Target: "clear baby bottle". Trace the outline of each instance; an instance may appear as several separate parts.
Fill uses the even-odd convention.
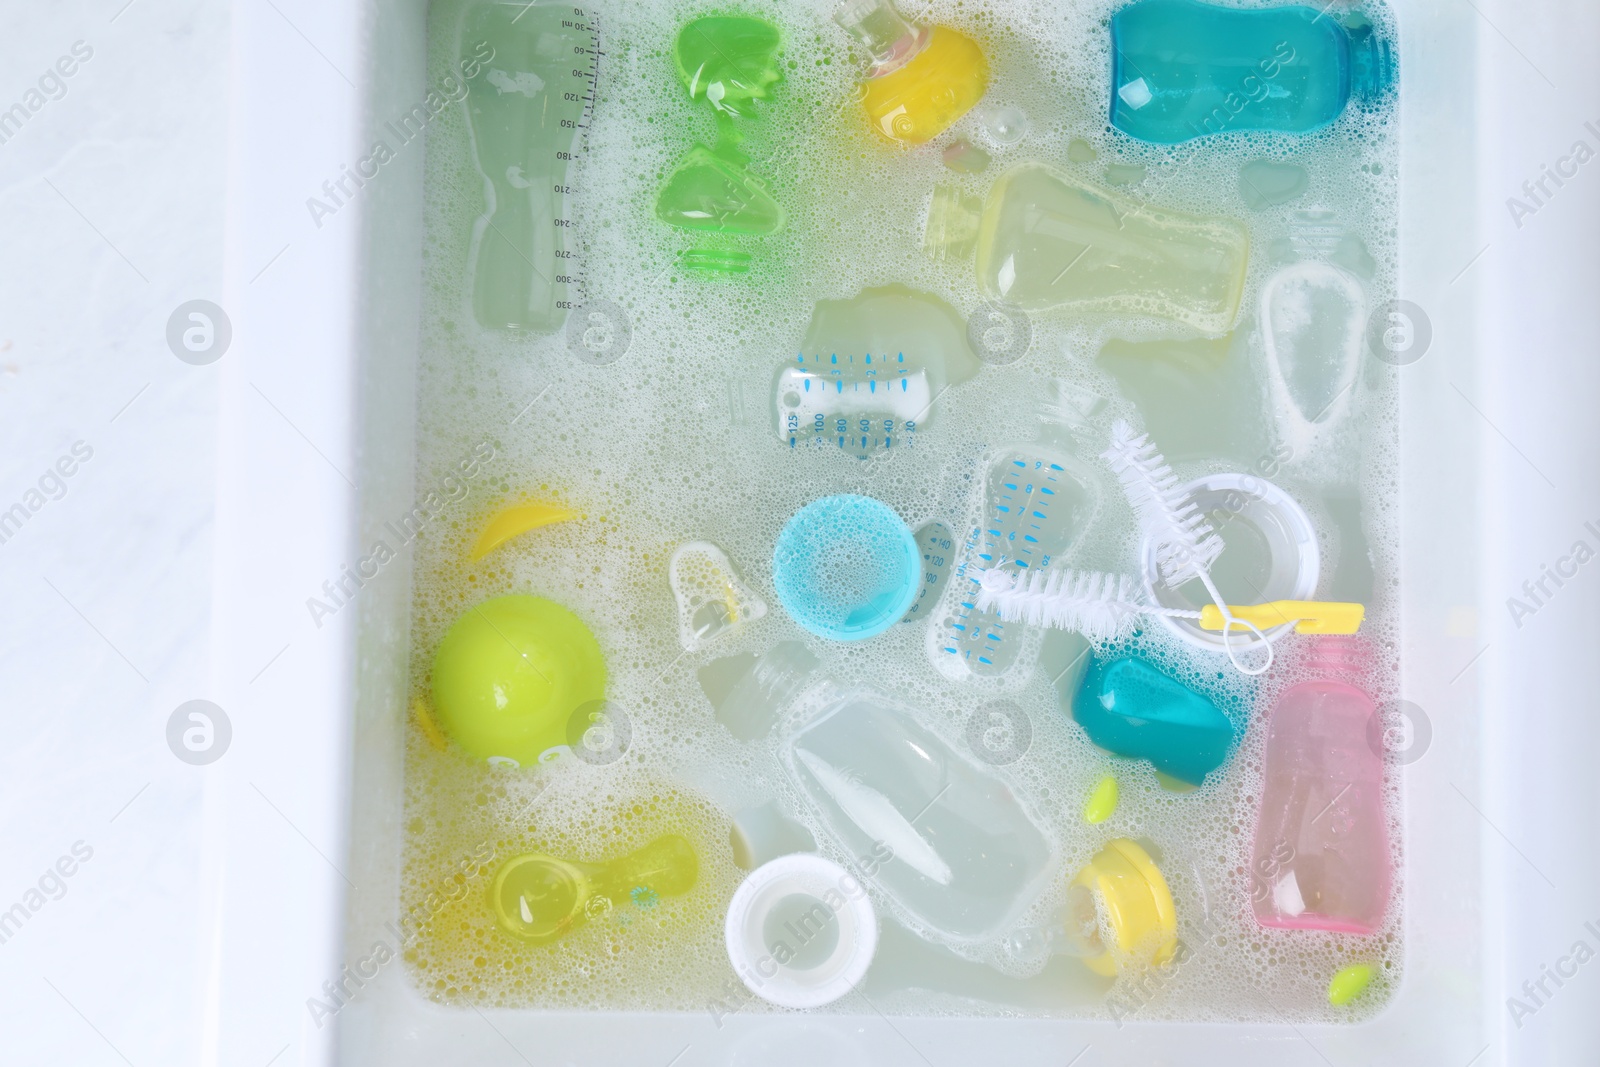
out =
[[[959,943],[983,939],[1003,931],[1046,887],[1054,865],[1052,845],[1038,820],[995,769],[967,758],[918,722],[916,713],[874,690],[827,688],[817,698],[816,713],[781,739],[782,760],[823,825],[857,863],[862,875],[886,894],[913,928],[937,940]]]
[[[868,50],[874,62],[863,84],[863,104],[872,126],[885,137],[908,144],[923,144],[943,132],[982,99],[988,83],[988,62],[980,46],[969,37],[946,26],[923,27],[905,20],[888,0],[843,0],[835,11],[834,20]]]
[[[1313,665],[1324,677],[1293,686],[1281,696],[1270,718],[1264,763],[1265,783],[1251,866],[1254,917],[1263,926],[1370,934],[1381,925],[1391,889],[1391,861],[1383,802],[1383,758],[1374,702],[1364,691],[1344,680],[1365,661],[1354,638],[1321,637],[1316,646]]]
[[[1099,189],[1039,162],[1024,162],[1010,169],[997,180],[983,203],[946,185],[935,189],[924,236],[924,248],[937,258],[954,258],[975,247],[978,287],[989,298],[1029,310],[1060,308],[1084,314],[1112,314],[1164,318],[1213,336],[1232,329],[1243,293],[1249,245],[1246,229],[1233,220],[1200,217],[1140,203],[1108,190]]]
[[[569,8],[506,2],[477,5],[466,14],[462,30],[466,58],[480,61],[481,71],[468,81],[467,105],[477,163],[489,186],[488,213],[479,226],[473,284],[475,318],[486,328],[554,332],[565,321],[566,284],[558,280],[558,253],[567,251],[566,229],[556,224],[564,213],[567,169],[584,107],[580,94],[569,92],[575,48],[588,50],[594,42],[574,27]]]

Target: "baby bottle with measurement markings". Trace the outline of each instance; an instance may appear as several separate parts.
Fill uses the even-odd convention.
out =
[[[1383,727],[1371,697],[1347,680],[1366,663],[1355,638],[1319,637],[1312,664],[1324,677],[1293,686],[1279,698],[1269,722],[1264,764],[1265,781],[1250,870],[1253,913],[1262,926],[1369,934],[1381,925],[1391,889],[1391,861],[1383,802]]]
[[[488,211],[477,225],[473,296],[474,315],[485,328],[550,333],[560,328],[566,317],[568,264],[572,250],[566,210],[569,166],[591,88],[595,41],[590,25],[575,17],[571,7],[497,1],[469,9],[463,21],[463,64],[474,63],[479,71],[468,80],[467,104],[476,161],[485,179]]]
[[[945,390],[974,376],[979,368],[959,313],[938,298],[897,285],[865,290],[851,299],[819,301],[796,357],[779,370],[774,386],[775,429],[781,444],[796,452],[837,452],[862,458],[913,446],[918,436],[925,433]]]
[[[946,26],[921,27],[904,19],[889,0],[843,0],[835,11],[834,20],[871,53],[873,63],[863,85],[862,102],[873,128],[889,139],[908,144],[922,144],[941,134],[978,103],[986,91],[989,73],[987,60],[980,46],[969,37]]]
[[[1243,294],[1249,244],[1246,228],[1233,220],[1201,217],[1138,202],[1037,162],[1024,162],[999,177],[983,203],[949,185],[935,188],[924,235],[924,249],[937,259],[952,259],[974,251],[978,287],[986,297],[1031,311],[1057,308],[1082,314],[1112,314],[1166,319],[1214,336],[1232,329]]]
[[[1243,10],[1186,0],[1142,0],[1124,7],[1112,18],[1111,122],[1117,129],[1145,141],[1171,145],[1207,135],[1262,130],[1304,134],[1327,125],[1342,113],[1352,96],[1371,97],[1384,89],[1393,77],[1389,43],[1375,35],[1371,22],[1359,14],[1299,5]]]
[[[989,568],[1004,565],[1037,574],[1066,563],[1099,511],[1099,484],[1091,468],[1052,442],[1001,448],[988,456],[967,531],[957,550],[957,561],[939,608],[933,612],[927,639],[928,655],[940,672],[954,679],[992,679],[1025,675],[1042,642],[1042,628],[1019,622],[1005,623],[996,612],[976,608],[981,576]]]

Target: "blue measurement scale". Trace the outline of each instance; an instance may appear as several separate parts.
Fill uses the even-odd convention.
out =
[[[928,373],[900,353],[892,354],[797,355],[796,361],[780,370],[775,391],[778,436],[795,452],[804,449],[842,451],[862,458],[895,448],[912,447],[920,418],[924,418],[933,401]]]
[[[947,597],[945,617],[935,633],[938,657],[957,673],[994,677],[1003,674],[1018,660],[1025,624],[1004,622],[995,614],[976,610],[976,595],[983,570],[998,565],[1025,571],[1044,571],[1076,544],[1092,513],[1096,495],[1092,480],[1073,459],[1033,449],[1008,449],[991,460],[984,480],[978,520],[965,538]]]

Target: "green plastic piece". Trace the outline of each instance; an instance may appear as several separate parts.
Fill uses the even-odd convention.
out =
[[[718,137],[715,148],[696,143],[676,166],[659,195],[655,212],[664,223],[681,229],[731,235],[765,236],[779,231],[784,223],[784,212],[762,181],[750,171],[748,157],[738,149],[744,137],[736,123],[758,117],[757,102],[767,99],[771,87],[783,79],[777,56],[780,39],[778,28],[768,21],[746,17],[714,16],[688,21],[678,34],[673,53],[677,75],[693,100],[709,103],[715,115]],[[694,273],[717,275],[745,274],[751,265],[748,253],[725,253],[718,249],[696,248],[688,252],[683,266]]]
[[[711,248],[690,248],[680,253],[679,262],[684,270],[704,275],[727,275],[749,273],[752,256],[748,253],[735,250]]]
[[[1119,801],[1119,789],[1117,779],[1111,775],[1104,775],[1096,785],[1084,809],[1083,816],[1085,821],[1090,824],[1098,824],[1104,822],[1114,813]]]
[[[705,99],[715,110],[732,115],[752,118],[756,113],[756,101],[767,99],[769,88],[783,78],[777,58],[779,31],[775,25],[756,18],[712,16],[693,20],[683,26],[678,35],[673,53],[677,71],[692,100]]]
[[[785,222],[783,210],[758,178],[749,172],[742,156],[723,144],[712,150],[701,143],[693,148],[670,177],[657,202],[657,215],[662,221],[679,228],[731,234],[765,235],[777,232]]]
[[[1347,1005],[1366,990],[1375,976],[1375,969],[1371,964],[1360,963],[1348,966],[1338,971],[1330,981],[1328,989],[1328,1000],[1332,1005],[1341,1007]]]
[[[499,869],[490,888],[490,905],[502,929],[532,944],[546,944],[625,903],[651,908],[663,896],[682,895],[694,886],[698,873],[697,855],[684,837],[668,833],[633,853],[607,863],[585,863],[534,853],[516,856]]]
[[[434,713],[442,730],[476,760],[534,764],[545,751],[567,743],[567,723],[579,709],[603,699],[606,682],[605,662],[595,637],[575,614],[551,600],[524,595],[509,595],[488,600],[468,610],[449,628],[435,655],[431,676]]]

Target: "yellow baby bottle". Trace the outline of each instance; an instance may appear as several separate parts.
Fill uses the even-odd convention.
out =
[[[874,61],[863,84],[863,104],[872,125],[887,138],[907,144],[922,144],[937,136],[978,103],[986,90],[989,72],[987,60],[978,44],[967,36],[946,26],[921,27],[904,19],[888,0],[842,0],[835,12],[834,20],[868,49]]]

